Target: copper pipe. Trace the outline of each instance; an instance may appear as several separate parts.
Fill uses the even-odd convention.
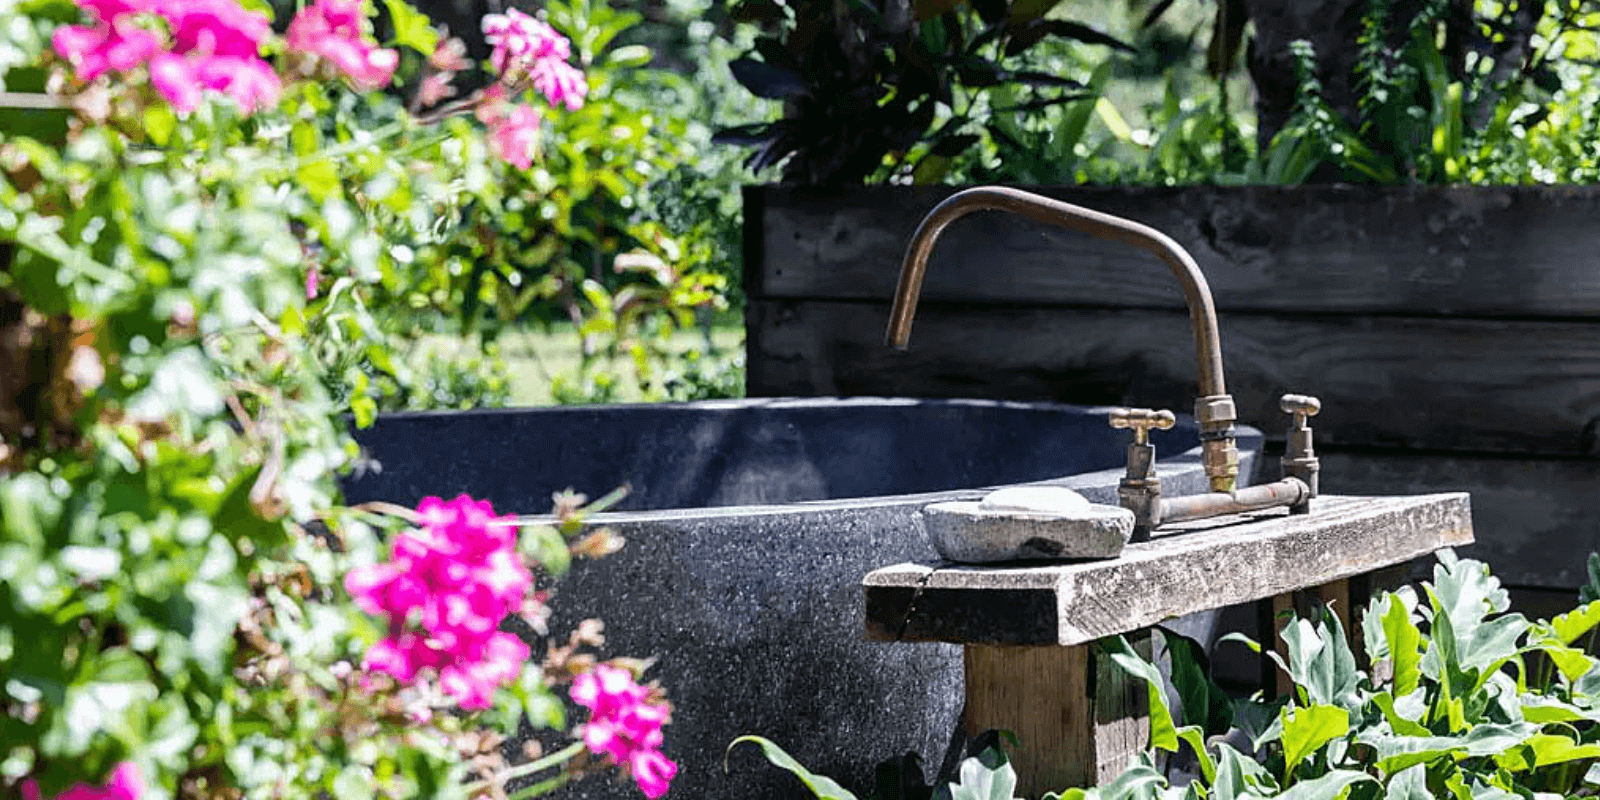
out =
[[[924,218],[914,234],[904,257],[885,342],[899,350],[906,348],[929,256],[939,235],[952,222],[975,211],[990,210],[1013,212],[1042,223],[1057,225],[1146,250],[1168,264],[1181,286],[1188,306],[1197,354],[1199,397],[1195,414],[1200,425],[1205,467],[1213,491],[1232,491],[1237,470],[1237,453],[1233,435],[1234,405],[1225,388],[1219,334],[1214,304],[1206,280],[1191,256],[1167,235],[1142,224],[1023,191],[1002,187],[981,187],[962,190],[943,201]]]
[[[1290,477],[1271,483],[1251,486],[1230,494],[1214,492],[1160,499],[1160,522],[1164,524],[1284,506],[1294,507],[1307,503],[1312,495],[1310,488],[1299,478]]]

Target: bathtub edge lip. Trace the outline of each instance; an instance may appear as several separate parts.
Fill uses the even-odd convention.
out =
[[[989,491],[1004,486],[1027,485],[1058,485],[1078,490],[1086,489],[1103,490],[1116,487],[1124,472],[1121,467],[1030,481],[931,492],[807,501],[766,505],[715,506],[597,513],[585,520],[592,525],[625,525],[669,521],[796,516],[809,514],[915,506],[919,508],[930,503],[976,498]],[[1201,469],[1201,448],[1195,448],[1157,461],[1157,474],[1165,479]],[[1238,425],[1236,434],[1241,443],[1241,460],[1257,458],[1264,434],[1251,426]],[[552,514],[520,514],[515,517],[521,525],[555,524]],[[1101,409],[1110,407],[1068,406],[1079,409]]]

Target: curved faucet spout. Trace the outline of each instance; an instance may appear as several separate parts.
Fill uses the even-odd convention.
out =
[[[906,348],[927,264],[935,241],[951,222],[979,210],[1009,211],[1043,223],[1056,225],[1147,250],[1167,264],[1181,285],[1190,314],[1197,356],[1199,396],[1194,413],[1200,424],[1205,464],[1213,491],[1232,491],[1237,468],[1237,453],[1234,440],[1235,405],[1226,390],[1216,312],[1207,281],[1190,255],[1168,236],[1146,225],[1020,190],[1002,187],[978,187],[957,192],[933,209],[920,223],[909,245],[902,266],[886,338],[888,344],[898,349]]]

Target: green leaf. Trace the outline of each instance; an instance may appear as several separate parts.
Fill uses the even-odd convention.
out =
[[[1372,701],[1379,707],[1390,726],[1397,733],[1404,736],[1430,736],[1430,731],[1420,723],[1420,719],[1426,712],[1426,706],[1419,702],[1415,704],[1421,706],[1416,716],[1408,716],[1402,713],[1397,707],[1397,701],[1388,691],[1372,695]]]
[[[1376,782],[1373,777],[1363,772],[1348,770],[1335,770],[1317,778],[1300,782],[1277,796],[1277,800],[1331,800],[1343,796],[1347,788],[1356,783],[1366,781]]]
[[[144,125],[145,133],[156,146],[166,146],[177,125],[177,117],[170,107],[163,103],[154,103],[146,108],[144,115]]]
[[[624,68],[640,67],[649,63],[653,57],[653,51],[647,45],[627,45],[608,52],[606,61],[608,66]]]
[[[1419,764],[1400,771],[1391,777],[1384,795],[1385,800],[1434,800],[1432,793],[1428,789],[1426,781],[1426,766]]]
[[[1600,711],[1586,710],[1552,697],[1529,694],[1521,696],[1519,703],[1524,720],[1531,723],[1541,724],[1588,721],[1600,722]]]
[[[1176,753],[1178,747],[1178,739],[1175,726],[1164,695],[1164,684],[1158,669],[1142,658],[1122,636],[1101,639],[1099,645],[1103,652],[1109,653],[1113,661],[1131,675],[1146,682],[1150,722],[1150,748]]]
[[[1411,618],[1409,610],[1401,597],[1393,593],[1386,595],[1389,604],[1382,616],[1382,628],[1393,673],[1392,682],[1394,696],[1404,696],[1416,689],[1420,675],[1419,665],[1423,654],[1421,632]]]
[[[1269,773],[1262,765],[1253,759],[1240,753],[1226,742],[1218,743],[1216,751],[1217,762],[1216,776],[1212,783],[1212,800],[1234,800],[1238,797],[1260,793],[1271,793],[1261,791],[1269,786],[1276,788]]]
[[[765,757],[770,763],[795,775],[818,800],[857,800],[853,794],[829,778],[813,774],[774,743],[762,737],[751,735],[737,737],[729,746],[725,754],[724,769],[728,772],[727,754],[741,743],[753,743],[760,747]]]
[[[412,48],[426,56],[432,56],[438,44],[438,32],[433,28],[427,15],[419,12],[404,0],[383,0],[390,13],[395,32],[394,43]]]
[[[1565,736],[1540,733],[1527,739],[1522,745],[1496,755],[1496,762],[1505,769],[1519,771],[1582,759],[1600,758],[1600,743],[1580,744]]]
[[[1509,725],[1479,725],[1463,736],[1410,737],[1372,731],[1358,735],[1358,742],[1372,747],[1377,754],[1377,768],[1388,775],[1413,766],[1460,753],[1470,756],[1494,756],[1520,745],[1538,732],[1537,726],[1527,723],[1516,723]]]
[[[1316,705],[1305,708],[1286,708],[1282,711],[1283,731],[1282,739],[1286,762],[1285,775],[1292,775],[1302,760],[1331,740],[1342,737],[1349,731],[1349,712],[1341,707],[1329,705]]]
[[[1182,704],[1182,724],[1197,726],[1207,735],[1224,734],[1232,724],[1233,718],[1232,704],[1226,692],[1211,679],[1206,668],[1204,652],[1197,643],[1162,627],[1161,632],[1170,657],[1172,682]]]
[[[1600,624],[1600,600],[1587,603],[1572,611],[1557,616],[1550,621],[1550,625],[1558,639],[1565,645],[1571,645],[1581,636]]]
[[[951,800],[1013,800],[1017,778],[1014,770],[1002,751],[997,748],[988,748],[978,756],[965,759],[960,765],[957,781],[949,786]]]
[[[327,158],[320,158],[300,165],[296,171],[297,179],[318,203],[322,203],[340,189],[338,170],[333,161]]]

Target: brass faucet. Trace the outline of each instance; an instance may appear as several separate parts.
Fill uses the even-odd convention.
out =
[[[906,251],[885,342],[898,349],[906,349],[929,255],[938,236],[951,222],[978,210],[1006,211],[1110,240],[1123,242],[1153,253],[1169,266],[1182,287],[1189,311],[1197,353],[1199,396],[1193,413],[1199,424],[1203,464],[1212,492],[1232,492],[1239,467],[1234,424],[1236,413],[1234,401],[1226,391],[1216,313],[1207,281],[1190,255],[1168,236],[1142,224],[1023,191],[1001,187],[978,187],[957,192],[933,209],[920,223]]]
[[[903,262],[886,337],[888,345],[905,350],[928,260],[936,239],[951,222],[979,210],[1005,211],[1106,239],[1123,242],[1153,253],[1169,266],[1182,287],[1190,315],[1197,355],[1199,392],[1194,415],[1199,425],[1203,465],[1211,491],[1205,494],[1162,499],[1153,446],[1148,442],[1148,430],[1171,428],[1175,421],[1171,412],[1142,409],[1116,409],[1109,415],[1112,427],[1134,429],[1134,442],[1129,446],[1127,470],[1118,491],[1120,505],[1135,512],[1135,540],[1144,539],[1160,524],[1287,505],[1294,514],[1309,513],[1311,499],[1317,495],[1318,465],[1306,419],[1321,410],[1317,399],[1301,395],[1284,395],[1280,405],[1292,418],[1282,480],[1235,491],[1238,468],[1234,401],[1226,391],[1216,313],[1208,284],[1192,257],[1168,236],[1142,224],[1026,192],[1002,187],[978,187],[957,192],[929,212],[914,233]]]

